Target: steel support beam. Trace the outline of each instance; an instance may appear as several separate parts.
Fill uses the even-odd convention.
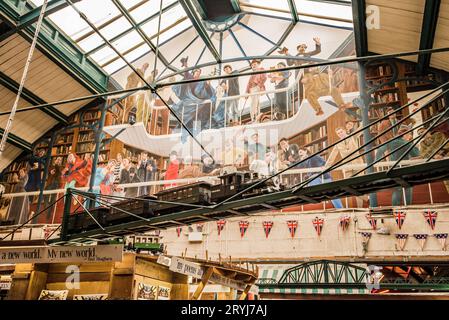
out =
[[[60,123],[67,124],[69,121],[67,116],[63,113],[52,106],[49,106],[38,109],[51,117]],[[0,72],[0,84],[2,85],[14,93],[17,94],[20,85],[15,81],[2,72]],[[22,93],[21,98],[33,105],[46,104],[46,102],[42,99],[26,88],[24,88]]]
[[[38,39],[37,48],[51,60],[80,83],[92,93],[107,92],[109,77],[90,57],[86,56],[74,41],[68,38],[55,24],[48,20],[44,20],[43,25]],[[32,23],[20,29],[18,29],[21,17],[36,9],[33,5],[26,1],[4,0],[0,2],[0,17],[11,25],[25,39],[30,43],[34,37],[35,27]]]
[[[366,24],[366,5],[365,0],[353,0],[352,2],[353,18],[356,53],[358,57],[362,57],[368,55],[368,38]]]
[[[145,42],[151,49],[155,54],[157,50],[157,49],[155,45],[152,43],[150,39],[140,27],[139,25],[129,13],[127,9],[123,6],[121,2],[117,0],[112,0],[112,1],[116,6],[121,13],[128,21],[133,27],[136,32],[140,35]],[[168,66],[170,65],[167,59],[161,54],[160,49],[158,52],[158,57],[157,57],[164,65]]]
[[[420,50],[427,49],[431,49],[433,46],[438,20],[441,0],[426,0],[424,12],[421,32],[420,45]],[[431,54],[418,55],[418,63],[416,68],[418,74],[423,74],[430,64]]]
[[[298,14],[294,0],[288,0],[288,3],[292,17],[292,23],[296,24],[299,20]]]
[[[33,24],[38,20],[41,10],[42,6],[40,6],[35,8],[21,16],[17,28],[19,30],[29,26]],[[53,0],[48,2],[46,10],[43,16],[47,16],[60,10],[70,5],[64,0]],[[72,0],[72,2],[76,3],[82,0]]]
[[[213,44],[204,26],[201,21],[201,19],[197,13],[194,7],[189,0],[179,0],[179,2],[183,8],[198,33],[217,62],[220,63],[222,59],[218,51]]]
[[[32,151],[32,144],[21,138],[11,133],[9,133],[7,141],[10,144],[25,151]],[[4,137],[3,136],[4,130],[3,128],[0,128],[0,138]]]

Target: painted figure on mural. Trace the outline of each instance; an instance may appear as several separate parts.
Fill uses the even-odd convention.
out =
[[[29,217],[30,205],[28,196],[20,196],[12,198],[10,206],[7,220],[12,222],[14,224],[21,224],[27,221]],[[26,169],[22,167],[18,172],[13,174],[13,178],[12,181],[14,185],[12,192],[15,193],[19,193],[26,192],[25,187],[28,181],[28,175]]]
[[[201,172],[199,166],[193,164],[193,158],[190,156],[185,156],[183,160],[183,167],[180,171],[179,169],[179,174],[178,178],[180,179],[195,178],[200,176]]]
[[[202,81],[185,84],[177,85],[173,85],[173,90],[180,101],[173,106],[173,109],[182,120],[188,129],[195,135],[200,132],[204,128],[208,128],[210,123],[211,112],[216,99],[215,92],[209,81]],[[192,71],[185,70],[183,74],[185,80],[197,80],[201,78],[202,69],[195,69]],[[182,67],[188,68],[188,57],[181,59]],[[188,133],[183,130],[182,141],[183,143],[187,141]]]
[[[178,176],[180,163],[178,159],[178,156],[176,151],[172,151],[169,156],[169,161],[166,172],[161,176],[166,180],[174,180],[178,179]],[[177,183],[167,183],[169,184],[164,184],[165,187],[175,187]]]
[[[287,114],[288,106],[287,107],[288,99],[288,91],[284,91],[275,93],[274,105],[272,119],[279,120],[285,119],[289,115]],[[291,74],[289,71],[275,71],[269,75],[270,81],[275,84],[275,90],[281,90],[287,88],[289,84],[289,78]],[[281,62],[274,67],[270,69],[274,69],[273,70],[287,67],[286,66],[285,63]],[[292,111],[292,108],[289,109]]]
[[[299,160],[305,160],[295,167],[299,169],[318,168],[324,168],[326,162],[323,157],[317,154],[307,159],[310,155],[308,148],[300,147],[298,151]],[[312,186],[324,183],[333,182],[332,178],[329,172],[317,177],[310,182],[309,182],[308,186]],[[303,177],[304,180],[308,180],[318,174],[322,170],[318,170],[315,172],[309,172],[304,174]],[[335,209],[339,209],[344,207],[340,199],[333,199],[331,201]]]
[[[228,100],[225,105],[226,107],[226,113],[227,121],[230,125],[234,125],[239,122],[239,117],[240,113],[239,108],[239,98],[232,99]],[[240,90],[239,77],[229,78],[224,80],[226,83],[226,97],[236,97],[240,95]],[[236,70],[234,71],[231,65],[225,65],[223,70],[226,75],[237,75],[238,71]]]
[[[84,156],[84,160],[74,153],[70,153],[67,158],[67,162],[65,167],[62,171],[62,180],[65,184],[64,187],[65,189],[72,188],[83,187],[87,186],[89,181],[92,170],[92,161],[91,156],[88,152]]]
[[[246,100],[250,99],[250,114],[252,122],[258,122],[260,113],[260,95],[256,93],[266,91],[265,84],[267,80],[267,75],[263,73],[261,74],[255,74],[250,76],[246,89],[246,93],[252,95],[245,97],[245,101]],[[265,69],[261,67],[261,60],[256,59],[251,61],[251,67],[252,71],[262,71]]]
[[[314,36],[313,40],[315,44],[315,49],[312,51],[307,52],[307,44],[303,43],[298,45],[297,48],[297,53],[295,56],[299,58],[301,57],[308,58],[312,57],[321,53],[321,43],[320,38]],[[288,66],[299,66],[304,64],[310,62],[309,60],[305,59],[288,59],[287,57],[286,61]],[[288,48],[284,47],[282,49],[278,51],[279,54],[283,54],[287,56],[289,56],[289,52]],[[295,76],[298,76],[300,70],[296,70]]]
[[[211,128],[219,129],[217,128],[223,128],[225,123],[225,109],[226,101],[222,100],[222,99],[227,97],[227,86],[226,81],[222,80],[219,84],[216,89],[216,101],[215,106],[212,117],[212,123]]]
[[[152,181],[155,177],[155,173],[157,169],[154,159],[149,157],[147,152],[142,152],[141,155],[139,162],[138,160],[137,169],[137,174],[141,182],[145,182]],[[150,193],[151,189],[151,187],[147,186],[141,186],[143,187],[139,187],[139,195],[145,195]]]
[[[97,194],[108,195],[112,193],[113,189],[114,179],[115,179],[114,174],[114,168],[116,164],[116,160],[111,160],[105,165],[103,165],[97,168],[95,173],[93,185],[93,193]],[[98,201],[97,206],[101,205]]]
[[[62,157],[56,157],[53,164],[49,166],[48,171],[48,175],[47,180],[45,186],[45,190],[55,190],[61,188],[61,179],[63,167],[62,164]],[[57,194],[49,194],[44,196],[44,208],[49,206],[56,200]],[[47,209],[47,217],[46,221],[49,222],[51,218],[52,213],[54,210],[53,206]]]
[[[332,79],[333,73],[330,68],[327,73],[325,72],[320,72],[319,68],[309,68],[309,72],[305,74],[301,81],[304,85],[305,97],[309,102],[311,106],[314,110],[317,116],[323,115],[324,113],[320,104],[318,100],[321,97],[329,95],[332,97],[335,103],[338,108],[346,108],[346,105],[339,90],[332,85]]]

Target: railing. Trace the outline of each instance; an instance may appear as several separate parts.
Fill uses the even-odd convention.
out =
[[[18,208],[22,208],[24,216],[20,220],[11,221],[11,224],[18,224],[26,222],[29,219],[28,224],[36,223],[45,224],[57,224],[61,222],[64,203],[63,196],[66,191],[65,189],[45,190],[44,193],[45,204],[41,208],[40,212],[36,212],[31,199],[38,197],[39,191],[33,192],[9,193],[3,195],[3,202],[8,198],[10,202],[9,211],[11,207]],[[173,187],[201,181],[208,182],[212,184],[216,184],[221,183],[217,175],[213,176],[202,176],[194,178],[167,180],[150,181],[137,183],[119,184],[114,184],[109,194],[101,193],[99,186],[94,188],[93,192],[111,197],[102,197],[98,201],[97,205],[109,205],[128,197],[130,198],[142,195],[153,194],[161,190]],[[307,180],[311,174],[321,172],[325,167],[291,169],[280,175],[280,180],[284,188],[291,188]],[[322,202],[317,208],[315,204],[313,208],[302,205],[299,210],[313,210],[346,209],[355,207],[351,203],[351,198],[356,199],[367,196],[338,199],[341,204],[341,207],[336,200]],[[343,173],[343,178],[346,178],[345,172],[353,172],[365,168],[365,164],[347,164],[334,171]],[[375,171],[384,171],[385,168],[389,168],[396,162],[392,161],[384,161],[374,165]],[[429,193],[430,199],[429,203],[445,202],[449,202],[449,196],[441,201],[435,201],[433,186],[429,183],[427,187]],[[425,162],[425,158],[416,160],[405,160],[401,162],[400,166],[406,166],[419,164]],[[412,204],[407,202],[404,188],[402,189],[403,204],[410,205]],[[73,209],[82,209],[81,204],[74,202]],[[366,204],[360,204],[356,201],[353,201],[357,203],[356,207],[363,208]],[[76,188],[76,190],[87,191],[87,187],[82,188]],[[12,214],[7,211],[5,220],[8,221],[8,217]],[[33,216],[39,214],[40,217],[33,221]],[[53,200],[52,203],[47,199],[51,196]],[[30,208],[25,212],[27,207]]]
[[[303,84],[300,81],[304,73],[302,69],[295,77],[294,83],[284,88],[273,90],[267,90],[255,93],[247,93],[236,96],[228,96],[216,97],[216,102],[208,98],[197,103],[187,104],[181,104],[181,110],[174,110],[182,121],[193,126],[192,122],[200,121],[202,126],[200,130],[211,129],[218,129],[236,125],[251,121],[251,104],[253,99],[258,99],[260,106],[257,122],[284,120],[291,118],[298,112],[301,102],[302,96],[305,93]],[[138,92],[130,98],[136,105],[143,104],[140,108],[141,115],[136,114],[134,119],[138,122],[143,122],[147,130],[152,134],[156,132],[155,128],[158,119],[151,119],[152,115],[157,118],[157,112],[168,111],[167,106],[154,106],[155,99],[149,91],[144,92]],[[165,126],[162,131],[164,135],[170,133],[170,129],[171,121],[175,121],[174,116],[166,113]],[[114,124],[124,124],[129,123],[129,113],[124,111],[120,122]],[[172,103],[168,105],[173,108],[177,105]]]

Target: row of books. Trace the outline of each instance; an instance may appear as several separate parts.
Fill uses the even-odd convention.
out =
[[[90,141],[94,140],[95,136],[95,134],[92,130],[92,132],[86,133],[80,133],[78,137],[78,142]]]
[[[385,103],[399,101],[399,96],[397,92],[393,92],[395,93],[386,93],[388,94],[376,93],[372,94],[371,96],[374,101],[374,103]]]
[[[76,152],[94,152],[95,148],[95,143],[91,142],[90,143],[86,143],[78,144],[76,150]]]
[[[387,65],[378,65],[380,66],[369,68],[369,69],[367,73],[367,77],[368,77],[387,76],[392,74],[392,71],[391,66]]]
[[[327,134],[327,129],[326,125],[324,125],[318,128],[314,129],[313,129],[303,135],[305,145],[306,144],[308,144],[318,139],[325,137]]]
[[[56,144],[65,144],[72,143],[73,141],[74,135],[64,135],[60,137],[58,138],[60,139],[58,139]]]
[[[70,153],[72,149],[72,145],[60,145],[62,146],[57,146],[53,147],[52,152],[53,155],[57,155]]]

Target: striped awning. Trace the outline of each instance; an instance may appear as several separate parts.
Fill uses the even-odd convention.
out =
[[[351,294],[368,294],[371,292],[367,289],[343,289],[321,288],[259,288],[259,293],[269,293],[292,294],[326,294],[330,295]]]

